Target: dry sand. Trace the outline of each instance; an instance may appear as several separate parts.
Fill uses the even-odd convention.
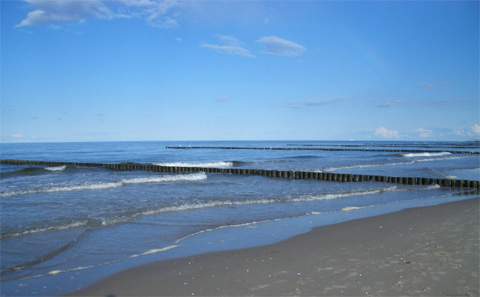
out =
[[[346,296],[372,295],[377,296],[479,296],[479,199],[431,207],[406,210],[397,213],[317,228],[310,232],[273,245],[248,249],[208,254],[156,263],[119,273],[86,289],[79,291],[75,295],[118,296],[172,296],[234,296]]]

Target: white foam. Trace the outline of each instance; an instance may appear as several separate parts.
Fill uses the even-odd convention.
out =
[[[378,194],[386,192],[399,191],[395,185],[391,187],[374,190],[365,191],[353,192],[340,193],[328,194],[318,195],[312,196],[308,196],[297,198],[291,200],[289,201],[296,202],[307,202],[311,201],[328,200],[349,197],[354,196],[358,196],[369,195]]]
[[[365,164],[351,165],[347,166],[333,167],[325,169],[325,171],[334,171],[344,169],[348,169],[367,168],[377,167],[388,166],[407,165],[410,165],[415,163],[415,161],[411,161],[407,162],[399,162],[387,163],[369,164]]]
[[[62,165],[64,166],[47,167],[46,166],[45,170],[52,171],[62,171],[66,169],[66,165]]]
[[[193,167],[214,168],[231,167],[235,166],[233,162],[221,161],[217,161],[219,162],[210,162],[200,163],[180,162],[160,163],[155,163],[155,165],[163,166],[176,167]]]
[[[143,215],[153,215],[165,212],[187,211],[192,210],[217,207],[240,206],[260,204],[283,203],[288,203],[292,202],[296,203],[301,202],[306,202],[326,200],[356,196],[379,194],[384,192],[399,191],[395,185],[391,187],[374,190],[354,192],[338,193],[325,194],[312,196],[310,195],[292,199],[259,199],[251,200],[233,201],[229,200],[221,201],[211,201],[203,203],[187,204],[166,207],[154,210],[150,210],[140,213]]]
[[[89,184],[55,187],[22,191],[18,191],[6,192],[0,193],[0,197],[6,197],[29,194],[38,193],[65,192],[73,191],[90,190],[101,190],[114,188],[119,187],[130,184],[157,183],[173,182],[184,181],[197,181],[207,179],[207,175],[203,172],[198,173],[179,175],[167,175],[151,177],[139,178],[124,179],[120,181],[112,182]]]
[[[156,209],[140,212],[126,216],[117,217],[106,220],[102,220],[101,225],[103,226],[112,225],[129,221],[141,216],[148,216],[155,215],[167,212],[177,212],[219,207],[229,207],[255,205],[278,203],[293,203],[310,202],[343,198],[355,196],[359,196],[379,194],[386,192],[403,191],[395,186],[385,188],[365,191],[323,194],[311,196],[313,195],[304,196],[292,199],[256,199],[236,201],[229,200],[221,201],[209,201],[202,203],[190,203],[173,206],[168,206]],[[5,235],[4,237],[20,236],[34,233],[50,231],[62,230],[70,228],[82,227],[89,223],[86,221],[80,221],[74,223],[63,225],[29,230],[13,234]],[[248,225],[256,224],[258,222],[250,222],[250,223],[235,225],[226,225],[226,227],[242,227]],[[437,189],[440,185],[431,185],[425,189]],[[310,214],[318,214],[313,212]]]
[[[255,221],[244,223],[235,224],[223,225],[217,227],[205,229],[199,231],[194,233],[189,234],[176,240],[174,244],[178,244],[183,241],[189,238],[194,237],[203,233],[205,233],[223,229],[232,228],[239,228],[246,227],[253,228],[256,226],[254,225],[270,222],[276,222],[282,220],[281,218],[276,218],[278,219],[270,219],[258,221]]]
[[[449,156],[451,157],[438,158],[434,158],[420,159],[414,161],[417,162],[427,162],[436,161],[447,160],[451,160],[465,158],[470,157],[468,156]]]
[[[372,164],[363,164],[344,166],[327,168],[325,171],[335,171],[345,169],[371,168],[378,167],[391,166],[412,165],[416,163],[425,162],[430,162],[447,160],[451,160],[464,158],[467,156],[451,156],[449,157],[439,158],[435,158],[417,159],[409,161],[401,162],[382,163]]]
[[[120,182],[123,184],[132,184],[155,183],[169,182],[182,181],[196,181],[203,180],[207,179],[207,175],[203,172],[198,173],[182,175],[170,175],[154,177],[136,178],[128,179],[124,179]]]
[[[237,206],[259,204],[267,204],[274,203],[280,201],[273,199],[256,199],[258,200],[253,200],[233,201],[229,200],[221,201],[211,201],[203,203],[189,204],[185,204],[177,206],[171,206],[153,210],[146,211],[141,213],[143,215],[153,215],[165,212],[169,212],[184,211],[199,209],[208,208],[218,207],[233,206]]]
[[[349,207],[345,207],[341,209],[344,212],[348,212],[358,210],[366,207],[361,207],[351,206]]]
[[[49,271],[48,274],[49,275],[56,275],[61,273],[65,271],[59,270],[51,270],[53,271]]]
[[[141,256],[149,255],[158,253],[167,251],[175,248],[179,246],[177,245],[171,245],[162,248],[152,249],[146,251],[140,254],[135,254],[130,256],[130,258],[133,258]]]
[[[21,236],[38,233],[50,231],[58,231],[85,226],[86,226],[88,222],[86,221],[81,221],[77,222],[73,222],[73,223],[56,226],[51,226],[43,228],[37,228],[14,233],[10,234],[1,235],[0,238],[1,239]]]
[[[89,265],[87,266],[81,266],[68,269],[64,270],[53,270],[48,272],[47,274],[51,276],[52,276],[67,272],[71,272],[83,270],[95,267],[93,265]],[[38,275],[41,276],[43,275]]]
[[[431,153],[427,152],[423,152],[421,153],[410,153],[402,154],[403,157],[410,157],[408,158],[415,157],[433,157],[440,156],[451,155],[451,153],[449,152],[433,152]]]

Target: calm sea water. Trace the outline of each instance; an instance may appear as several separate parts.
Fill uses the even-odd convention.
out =
[[[253,176],[233,176],[198,173],[192,174],[168,174],[141,172],[116,172],[100,169],[86,169],[63,167],[36,167],[1,165],[0,204],[1,208],[0,261],[2,295],[60,295],[76,290],[124,269],[155,261],[214,251],[248,247],[272,243],[309,230],[313,227],[391,212],[411,207],[425,206],[479,197],[432,186],[404,186],[379,183],[342,183],[301,180],[287,180]],[[450,153],[405,154],[388,152],[355,152],[240,150],[177,150],[165,149],[170,145],[289,147],[300,147],[399,148],[454,151],[459,150],[480,151],[479,143],[453,142],[318,142],[278,141],[274,142],[133,142],[22,144],[0,144],[1,158],[89,162],[137,162],[181,166],[242,167],[246,168],[287,169],[445,178],[480,179],[480,157]]]

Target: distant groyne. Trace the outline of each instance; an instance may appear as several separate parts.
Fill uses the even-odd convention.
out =
[[[342,147],[312,147],[308,146],[300,147],[250,147],[228,146],[166,146],[167,149],[179,149],[183,150],[196,149],[204,149],[227,150],[261,150],[296,151],[328,151],[332,152],[337,151],[351,151],[374,152],[380,152],[403,153],[445,153],[467,155],[480,155],[479,151],[435,150],[402,149],[384,149],[364,148]]]
[[[126,171],[140,170],[144,171],[168,173],[187,173],[202,172],[215,174],[248,175],[255,175],[273,178],[313,180],[337,182],[376,182],[407,185],[438,185],[442,187],[457,189],[471,189],[480,192],[480,181],[474,180],[469,180],[438,178],[414,177],[371,175],[340,173],[288,170],[271,170],[247,168],[221,168],[176,166],[164,166],[151,164],[135,163],[94,163],[72,162],[35,161],[33,160],[0,160],[0,164],[40,166],[69,166],[73,167],[102,168],[111,170]]]

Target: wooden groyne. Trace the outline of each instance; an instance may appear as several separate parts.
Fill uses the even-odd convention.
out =
[[[286,170],[275,170],[236,168],[185,167],[181,166],[163,166],[151,164],[135,163],[98,163],[64,162],[36,161],[28,160],[0,160],[0,164],[39,166],[63,166],[80,167],[101,168],[113,170],[124,171],[140,170],[145,171],[169,173],[188,173],[201,172],[217,174],[248,175],[254,175],[274,178],[297,179],[307,179],[324,181],[343,182],[377,182],[407,185],[438,185],[442,187],[469,189],[480,191],[480,181],[474,180],[468,180],[437,178],[412,177],[386,176],[323,172]]]
[[[445,150],[429,150],[407,149],[384,149],[364,148],[342,147],[275,147],[248,147],[226,146],[166,146],[167,149],[180,149],[184,150],[193,149],[205,149],[228,150],[258,150],[293,151],[351,151],[374,152],[379,152],[402,153],[445,153],[467,155],[480,155],[480,151],[467,151]]]

